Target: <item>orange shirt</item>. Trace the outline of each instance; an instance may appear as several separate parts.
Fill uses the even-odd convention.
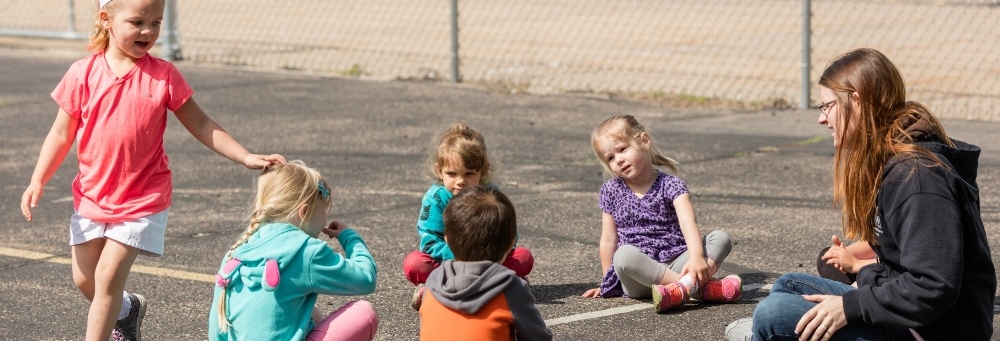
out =
[[[141,57],[126,75],[119,78],[112,73],[101,52],[73,63],[51,96],[60,107],[71,116],[80,120],[76,136],[79,172],[73,182],[74,208],[81,215],[95,221],[111,223],[132,220],[163,211],[171,205],[171,174],[163,145],[163,137],[167,123],[167,110],[176,110],[193,95],[193,91],[173,64],[148,55]]]
[[[420,340],[514,340],[512,329],[514,319],[504,294],[500,293],[475,314],[467,314],[448,308],[435,299],[429,292],[425,292],[420,309],[421,320],[420,333]],[[433,316],[433,318],[424,318],[428,316]]]

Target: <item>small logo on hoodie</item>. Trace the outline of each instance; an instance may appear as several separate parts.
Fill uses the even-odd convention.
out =
[[[876,236],[880,236],[883,232],[881,222],[881,214],[878,214],[879,211],[876,207],[876,213],[873,218],[873,223]]]
[[[420,219],[421,221],[425,221],[429,219],[431,205],[424,205],[421,210]]]

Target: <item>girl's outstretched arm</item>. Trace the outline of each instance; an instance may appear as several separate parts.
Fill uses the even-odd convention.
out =
[[[600,277],[602,280],[606,272],[611,265],[614,254],[617,248],[618,241],[617,228],[612,215],[606,212],[602,212],[602,224],[601,237],[599,245],[599,250],[601,262],[601,270]],[[595,288],[587,291],[582,295],[585,297],[600,297],[600,288]]]
[[[337,228],[337,239],[344,251],[344,255],[339,254],[323,242],[315,239],[320,245],[312,256],[308,256],[308,281],[312,286],[309,290],[326,295],[366,295],[374,292],[377,280],[377,265],[366,244],[360,235],[354,230],[340,223]],[[325,234],[330,235],[329,231]]]
[[[210,149],[232,161],[241,164],[250,169],[261,169],[273,163],[285,163],[285,159],[280,155],[276,154],[266,155],[251,154],[225,131],[219,124],[212,119],[199,107],[193,98],[189,98],[181,107],[174,111],[178,119],[193,136]]]
[[[51,178],[68,153],[74,142],[80,118],[71,116],[67,112],[60,108],[56,118],[43,144],[28,187],[22,195],[21,210],[26,220],[31,221],[32,217],[30,209],[36,206],[44,191],[44,186]]]
[[[681,277],[690,273],[701,287],[713,274],[706,259],[702,236],[697,225],[695,213],[690,197],[690,193],[685,193],[674,199],[673,204],[677,214],[680,227],[688,249],[689,257],[680,274]]]

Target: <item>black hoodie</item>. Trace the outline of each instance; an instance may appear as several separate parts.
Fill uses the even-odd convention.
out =
[[[993,332],[993,304],[997,283],[987,238],[980,214],[979,190],[976,181],[980,148],[954,139],[954,148],[947,145],[934,133],[913,134],[917,144],[934,154],[944,164],[936,166],[928,156],[917,154],[896,155],[883,169],[883,181],[877,197],[877,212],[875,224],[878,245],[873,245],[879,262],[862,268],[857,276],[858,289],[843,295],[845,314],[849,322],[896,325],[915,329],[925,340],[989,340]]]

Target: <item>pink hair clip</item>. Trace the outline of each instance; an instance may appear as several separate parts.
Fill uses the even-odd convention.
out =
[[[219,287],[226,288],[230,283],[230,279],[225,278],[218,274],[217,273],[215,277],[216,285]]]

